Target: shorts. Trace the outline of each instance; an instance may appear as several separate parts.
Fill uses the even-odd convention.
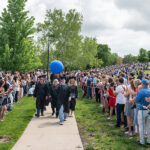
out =
[[[4,106],[8,104],[8,98],[4,98],[3,102],[2,103],[3,107]]]

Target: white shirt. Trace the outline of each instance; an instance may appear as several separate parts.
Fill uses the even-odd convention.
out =
[[[122,92],[124,89],[123,90],[123,85],[119,85],[118,87],[117,85],[116,91],[118,94],[116,98],[116,105],[119,104],[125,104],[126,103],[126,99],[124,95],[123,96]]]
[[[28,92],[28,94],[29,94],[33,95],[34,93],[35,88],[30,88]]]
[[[83,82],[86,82],[88,78],[86,75],[83,79]]]
[[[127,79],[126,78],[122,78],[124,79],[124,85],[128,86]]]

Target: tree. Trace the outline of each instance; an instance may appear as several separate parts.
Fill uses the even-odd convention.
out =
[[[150,62],[150,50],[148,52],[147,50],[147,54]]]
[[[79,56],[77,61],[77,65],[84,70],[85,69],[89,69],[91,67],[101,67],[102,63],[103,63],[102,60],[97,57],[97,43],[96,38],[93,38],[85,37],[82,42],[82,46],[80,56]]]
[[[0,56],[0,65],[3,70],[18,71],[27,71],[39,66],[40,65],[40,61],[36,55],[37,49],[34,44],[33,38],[32,36],[35,32],[36,31],[34,27],[33,28],[34,22],[34,17],[28,17],[28,11],[25,11],[25,4],[28,0],[8,0],[8,5],[6,10],[6,8],[3,10],[2,17],[0,17],[0,51],[1,55]]]
[[[125,55],[122,61],[123,61],[124,64],[129,64],[127,63],[131,64],[135,63],[135,57],[131,54],[127,54],[129,55]]]
[[[147,51],[144,49],[142,48],[139,50],[138,61],[144,63],[148,62],[149,58],[148,57]]]
[[[100,60],[101,58],[103,62],[103,66],[107,66],[112,65],[111,53],[111,49],[109,48],[107,44],[99,44],[97,48],[97,55]]]
[[[117,61],[118,57],[119,57],[117,53],[111,53],[110,58],[109,56],[111,65],[116,65],[117,63]]]
[[[122,63],[122,59],[123,58],[119,57],[117,59],[117,65],[121,65]]]
[[[51,38],[50,43],[53,45],[54,49],[54,53],[53,51],[55,58],[56,58],[62,61],[64,65],[68,68],[72,68],[76,67],[76,60],[80,53],[82,36],[79,34],[81,30],[82,20],[82,15],[74,10],[68,10],[70,11],[66,14],[61,11],[63,10],[60,10],[54,9],[54,11],[48,10],[46,13],[46,18],[43,24],[41,23],[38,24],[38,32],[41,32],[42,34],[41,39],[46,41],[48,36],[50,35],[54,35],[54,38]]]

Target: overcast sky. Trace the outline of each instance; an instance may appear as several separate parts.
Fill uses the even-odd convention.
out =
[[[26,8],[30,11],[30,15],[36,17],[36,23],[43,22],[46,10],[49,9],[55,9],[53,8],[62,9],[65,13],[70,9],[75,9],[80,12],[81,12],[84,18],[83,19],[82,34],[91,37],[96,37],[99,43],[108,44],[112,52],[118,53],[118,55],[123,56],[130,53],[136,55],[137,55],[140,48],[144,48],[150,50],[150,10],[149,8],[150,4],[150,0],[93,0],[28,0]],[[7,0],[0,0],[0,14],[7,4]]]

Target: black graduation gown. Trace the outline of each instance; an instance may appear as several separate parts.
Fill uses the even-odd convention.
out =
[[[65,113],[69,113],[69,91],[68,93],[69,86],[67,86],[63,89],[65,90],[65,94],[64,105],[64,111]]]
[[[57,108],[57,101],[59,93],[59,89],[60,91],[59,86],[58,84],[56,87],[52,85],[51,87],[51,91],[52,101],[51,103],[52,107]]]
[[[67,94],[70,98],[71,96],[71,101],[69,103],[69,108],[74,111],[75,110],[76,100],[78,97],[78,93],[77,86],[71,85],[73,86],[69,86],[68,89],[68,94]]]
[[[72,98],[74,98],[71,96],[76,96],[74,97],[75,99],[78,98],[78,93],[77,86],[73,85],[72,86],[68,86],[68,96]]]
[[[51,84],[49,82],[45,82],[44,85],[45,94],[45,98],[44,102],[45,106],[48,106],[50,101],[48,100],[50,99],[46,99],[46,96],[51,96],[50,91],[51,93]]]
[[[67,85],[62,86],[61,84],[59,87],[58,104],[57,102],[58,108],[60,108],[62,104],[64,107],[64,112],[68,113],[69,111],[68,103],[67,90]]]
[[[45,84],[43,83],[44,84],[37,83],[34,91],[34,97],[36,97],[36,108],[39,109],[43,109],[44,108],[45,96],[46,95],[45,90]]]

